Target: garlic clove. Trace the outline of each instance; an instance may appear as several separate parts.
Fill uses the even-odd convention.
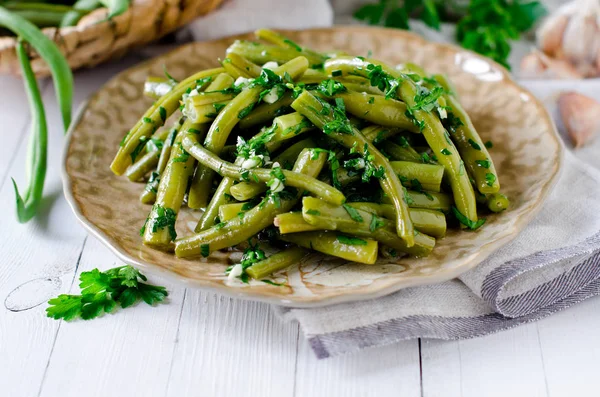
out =
[[[535,50],[522,58],[520,66],[520,78],[541,79],[582,79],[583,77],[571,64],[563,60],[551,58],[540,52]]]
[[[569,17],[565,15],[557,15],[556,17],[548,18],[540,27],[536,33],[538,46],[544,53],[554,57],[560,57],[562,54],[562,49],[563,35],[569,21]]]
[[[600,103],[594,99],[576,92],[563,92],[558,99],[558,107],[563,122],[574,147],[578,148],[583,146],[593,139],[597,135],[600,130],[600,118],[597,117],[600,112]]]

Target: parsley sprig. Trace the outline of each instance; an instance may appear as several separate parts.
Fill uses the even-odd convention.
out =
[[[148,279],[134,267],[128,266],[117,267],[103,272],[97,269],[87,272],[81,272],[80,281],[81,295],[62,294],[48,301],[49,306],[46,310],[47,316],[56,319],[63,319],[68,321],[78,318],[89,320],[100,316],[104,313],[112,313],[116,307],[127,308],[142,300],[148,304],[153,305],[164,300],[169,295],[165,287],[152,285],[144,283]]]
[[[465,10],[441,0],[405,0],[401,6],[394,0],[380,0],[375,4],[369,4],[360,8],[355,12],[354,17],[372,25],[380,25],[403,29],[409,29],[409,17],[417,17],[430,27],[439,31],[441,20],[452,22],[452,17],[458,14],[462,15],[457,24],[456,39],[464,47],[475,51],[491,58],[504,66],[509,67],[507,60],[511,50],[510,41],[519,39],[520,34],[530,29],[538,19],[546,14],[546,10],[540,1],[520,0],[471,0]]]

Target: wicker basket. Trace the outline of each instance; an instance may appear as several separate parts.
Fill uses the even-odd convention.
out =
[[[64,28],[47,28],[43,30],[45,34],[54,40],[65,55],[72,69],[94,66],[111,58],[123,56],[131,48],[153,41],[173,31],[198,17],[209,13],[221,4],[223,0],[132,0],[130,8],[122,14],[107,21],[107,9],[103,8],[96,10],[82,18],[76,26]],[[0,37],[0,74],[20,74],[20,69],[15,50],[16,41],[14,37]],[[49,71],[46,64],[36,54],[32,54],[32,68],[38,76],[48,75]]]

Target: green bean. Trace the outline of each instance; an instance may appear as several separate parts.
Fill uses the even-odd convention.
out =
[[[244,201],[249,200],[255,197],[264,192],[268,189],[265,184],[248,182],[241,182],[230,187],[230,193],[233,197],[235,199],[239,201]]]
[[[194,235],[177,240],[175,244],[175,252],[178,257],[187,257],[199,255],[207,256],[211,252],[238,244],[252,237],[265,228],[273,223],[274,217],[280,213],[289,211],[298,201],[302,193],[300,190],[293,198],[281,197],[279,201],[274,199],[273,195],[269,195],[257,206],[245,213],[243,217],[237,217],[229,221],[213,226]],[[293,168],[294,172],[311,179],[317,176],[323,167],[326,157],[323,152],[314,160],[311,152],[307,149],[301,153]]]
[[[230,62],[230,59],[226,58],[227,59],[223,60],[222,65],[225,70],[225,72],[229,75],[234,79],[244,78],[248,79],[252,76],[246,71],[237,67]]]
[[[160,157],[161,151],[156,150],[147,153],[143,156],[131,166],[127,170],[125,174],[130,181],[135,182],[140,180],[143,178],[157,166]]]
[[[276,272],[284,269],[293,264],[297,263],[309,253],[307,250],[297,247],[292,247],[280,252],[272,255],[267,258],[252,265],[246,269],[246,273],[255,279],[261,279]]]
[[[199,98],[199,103],[210,103],[210,101],[217,101],[223,99],[222,93],[218,92],[227,88],[233,84],[233,80],[227,73],[221,73],[207,86],[205,91],[192,96],[191,98]],[[204,186],[202,186],[200,178],[200,172],[197,171],[192,181],[188,195],[188,207],[195,209],[204,207],[206,205],[205,198]],[[183,112],[184,116],[187,115],[190,122],[197,123],[204,123],[213,119],[203,119],[200,117],[191,117],[192,111],[186,106]],[[205,136],[205,131],[202,132],[202,136],[196,136],[198,139]],[[189,103],[190,96],[188,96],[184,103]],[[212,112],[216,110],[211,103]],[[209,128],[203,127],[203,130],[207,130]],[[207,124],[202,124],[203,126],[207,126]],[[196,113],[194,116],[198,116]]]
[[[279,230],[281,234],[297,233],[301,232],[322,230],[321,228],[312,225],[305,221],[301,212],[288,212],[286,213],[280,214],[275,217],[274,224]]]
[[[444,173],[444,167],[439,165],[418,163],[405,161],[391,161],[390,164],[402,182],[409,187],[417,190],[421,188],[428,191],[440,192],[441,184]]]
[[[401,129],[381,126],[379,125],[371,125],[362,129],[361,132],[365,137],[368,140],[376,145],[380,143],[384,140],[393,136],[399,133]]]
[[[302,214],[305,221],[312,225],[328,230],[336,230],[362,237],[373,239],[398,250],[416,256],[427,256],[431,251],[435,244],[435,239],[422,233],[417,233],[414,237],[415,242],[413,246],[408,247],[405,241],[397,235],[393,222],[383,218],[380,219],[371,213],[356,209],[350,213],[345,207],[339,206],[334,206],[316,198],[310,197],[304,197],[302,203]]]
[[[398,235],[405,241],[408,247],[412,247],[414,243],[414,232],[404,197],[405,191],[393,169],[385,157],[370,143],[365,138],[356,128],[352,128],[352,134],[336,132],[331,132],[328,136],[344,146],[348,148],[355,148],[357,152],[364,156],[366,149],[373,158],[373,163],[378,168],[383,167],[385,174],[385,178],[378,179],[384,191],[393,202],[397,212],[396,226]],[[323,129],[326,123],[333,120],[332,111],[325,108],[323,103],[307,91],[303,91],[291,105],[294,109],[308,118],[317,127]]]
[[[435,210],[416,208],[410,208],[409,211],[415,229],[421,232],[434,237],[443,237],[445,234],[447,226],[445,216],[442,212]],[[364,211],[389,219],[393,220],[395,216],[395,210],[393,206],[389,204],[379,204],[368,202],[355,202],[347,204],[352,207]]]
[[[255,78],[261,74],[262,68],[259,66],[240,55],[235,53],[228,54],[226,59],[234,66],[239,69],[244,71],[247,73],[248,77]]]
[[[276,62],[281,65],[299,56],[303,56],[305,52],[299,52],[292,48],[287,48],[269,45],[265,45],[247,41],[241,41],[237,40],[227,50],[227,54],[234,53],[238,54],[255,63],[261,65],[271,61]],[[318,56],[320,57],[305,56],[311,66],[323,65],[324,57]]]
[[[310,49],[301,47],[287,37],[269,29],[259,29],[254,32],[257,38],[271,43],[277,46],[285,48],[289,48],[296,51],[301,55],[306,57],[311,63],[312,67],[320,65],[327,59],[327,56],[316,52]]]
[[[488,151],[472,123],[470,118],[458,100],[453,95],[444,95],[443,98],[447,101],[447,105],[451,108],[451,114],[460,120],[460,125],[452,129],[450,135],[464,161],[469,173],[475,181],[475,185],[478,191],[484,194],[497,193],[500,189],[499,179],[494,164]]]
[[[395,127],[414,132],[419,132],[419,129],[406,115],[407,108],[405,103],[392,99],[387,99],[383,96],[373,95],[351,91],[340,93],[335,96],[343,99],[348,112],[362,119],[388,127]]]
[[[325,70],[329,73],[334,70],[341,70],[343,74],[352,73],[368,77],[369,73],[368,67],[381,66],[382,70],[386,77],[396,79],[398,86],[396,93],[412,110],[412,114],[416,121],[423,126],[422,134],[444,168],[451,186],[454,197],[455,204],[459,212],[473,222],[477,222],[476,202],[474,192],[468,176],[464,168],[464,164],[459,155],[458,151],[451,140],[447,139],[446,131],[438,117],[432,113],[417,107],[418,88],[414,81],[409,77],[404,78],[400,73],[386,65],[379,62],[368,60],[362,60],[358,58],[341,57],[328,60],[325,64]]]
[[[161,174],[154,170],[150,175],[143,191],[140,196],[140,201],[144,204],[154,204],[156,200],[156,196],[160,182],[160,176]]]
[[[507,209],[510,204],[508,198],[504,195],[500,193],[492,193],[487,196],[487,205],[490,211],[495,212],[501,212]]]
[[[43,106],[39,89],[26,52],[20,42],[17,46],[17,56],[20,62],[32,116],[32,130],[27,161],[30,177],[27,188],[23,197],[19,193],[17,186],[13,179],[16,200],[18,222],[24,223],[31,219],[35,214],[42,198],[45,176],[47,153],[47,128]],[[55,44],[48,38],[35,26],[25,19],[10,12],[0,5],[0,27],[5,27],[29,43],[48,65],[52,76],[65,132],[70,124],[73,87],[73,77],[69,65]]]
[[[245,88],[221,110],[212,124],[205,140],[204,145],[208,150],[219,156],[232,130],[243,116],[247,109],[255,106],[264,87],[259,85],[250,85]],[[214,172],[206,167],[199,165],[195,177],[196,191],[195,208],[205,207],[208,202],[209,191],[214,177]],[[287,72],[293,80],[303,73],[308,68],[308,61],[302,57],[298,57],[272,71],[281,76]]]
[[[354,262],[366,264],[373,264],[376,262],[378,253],[378,243],[370,239],[354,239],[360,240],[360,244],[353,244],[345,242],[344,236],[338,233],[330,231],[316,231],[312,232],[295,233],[280,236],[282,240],[288,242],[293,243],[301,247],[308,248],[328,255],[337,257]]]
[[[40,28],[55,26],[59,26],[65,15],[74,10],[71,6],[59,4],[32,3],[12,2],[5,2],[1,5],[13,14],[25,19]]]
[[[257,182],[268,182],[273,178],[270,169],[258,168],[254,168],[250,171],[246,169],[224,161],[217,156],[200,145],[194,137],[188,134],[183,139],[182,144],[184,149],[206,167],[227,177],[242,181],[247,179]],[[282,170],[285,180],[285,185],[297,188],[303,191],[307,191],[329,202],[336,204],[341,204],[346,200],[341,192],[334,188],[314,178],[292,171]]]
[[[243,203],[238,203],[224,204],[219,207],[218,212],[219,220],[222,222],[226,222],[232,219],[237,216],[242,212],[247,212],[250,208],[246,209],[247,203],[241,202]]]
[[[421,208],[437,210],[448,212],[454,204],[452,198],[448,194],[432,192],[417,192],[409,190],[407,192],[407,200],[410,208]],[[390,201],[386,197],[383,201]]]
[[[416,150],[410,146],[403,147],[387,140],[382,144],[382,146],[386,154],[388,154],[392,160],[401,161],[420,163],[422,160],[422,158]]]
[[[144,84],[144,95],[150,98],[158,99],[170,92],[176,85],[172,80],[167,79],[159,77],[148,77]]]
[[[259,125],[263,125],[268,123],[276,117],[286,111],[293,100],[292,95],[287,91],[279,100],[271,104],[267,103],[262,103],[256,107],[246,116],[240,120],[238,126],[242,129],[248,129]]]
[[[109,10],[108,19],[115,17],[124,13],[128,9],[130,4],[130,0],[98,0]]]
[[[202,71],[191,76],[182,81],[168,93],[156,101],[146,112],[143,117],[139,120],[125,137],[110,167],[113,172],[117,175],[122,175],[126,169],[133,161],[131,155],[135,150],[142,140],[150,136],[158,127],[162,126],[168,117],[179,108],[179,100],[186,91],[196,86],[199,80],[217,75],[224,72],[224,68],[217,68]]]
[[[47,126],[45,112],[41,96],[34,73],[31,67],[27,53],[21,40],[17,42],[16,49],[20,64],[31,113],[31,132],[29,144],[28,165],[30,179],[23,198],[19,193],[18,188],[14,179],[12,179],[14,189],[16,197],[17,213],[17,218],[20,223],[24,223],[28,221],[35,215],[42,198],[44,181],[46,172],[47,156]]]
[[[173,242],[176,236],[175,225],[177,214],[182,204],[188,183],[194,168],[195,159],[187,154],[181,143],[184,136],[193,135],[193,131],[201,127],[186,120],[178,134],[173,145],[169,162],[160,180],[155,202],[141,231],[144,244],[162,250],[173,250]]]

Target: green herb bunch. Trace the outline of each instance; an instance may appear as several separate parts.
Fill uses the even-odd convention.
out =
[[[148,304],[153,305],[164,300],[169,295],[165,288],[144,283],[148,278],[131,266],[127,265],[102,272],[97,269],[87,272],[81,272],[80,281],[81,295],[62,294],[48,301],[50,306],[46,309],[47,316],[56,319],[72,320],[76,318],[87,320],[95,318],[105,313],[111,313],[118,305],[122,308],[127,308],[142,300]]]
[[[409,29],[409,17],[416,17],[420,19],[428,26],[439,31],[441,21],[456,22],[456,15],[463,15],[457,20],[456,39],[463,47],[484,55],[509,68],[507,60],[511,50],[510,41],[519,39],[521,34],[531,28],[538,19],[546,14],[546,10],[539,1],[515,0],[471,0],[466,8],[462,8],[450,2],[435,0],[406,0],[401,3],[397,0],[379,0],[378,3],[365,5],[355,12],[354,17],[370,24],[403,29]]]

